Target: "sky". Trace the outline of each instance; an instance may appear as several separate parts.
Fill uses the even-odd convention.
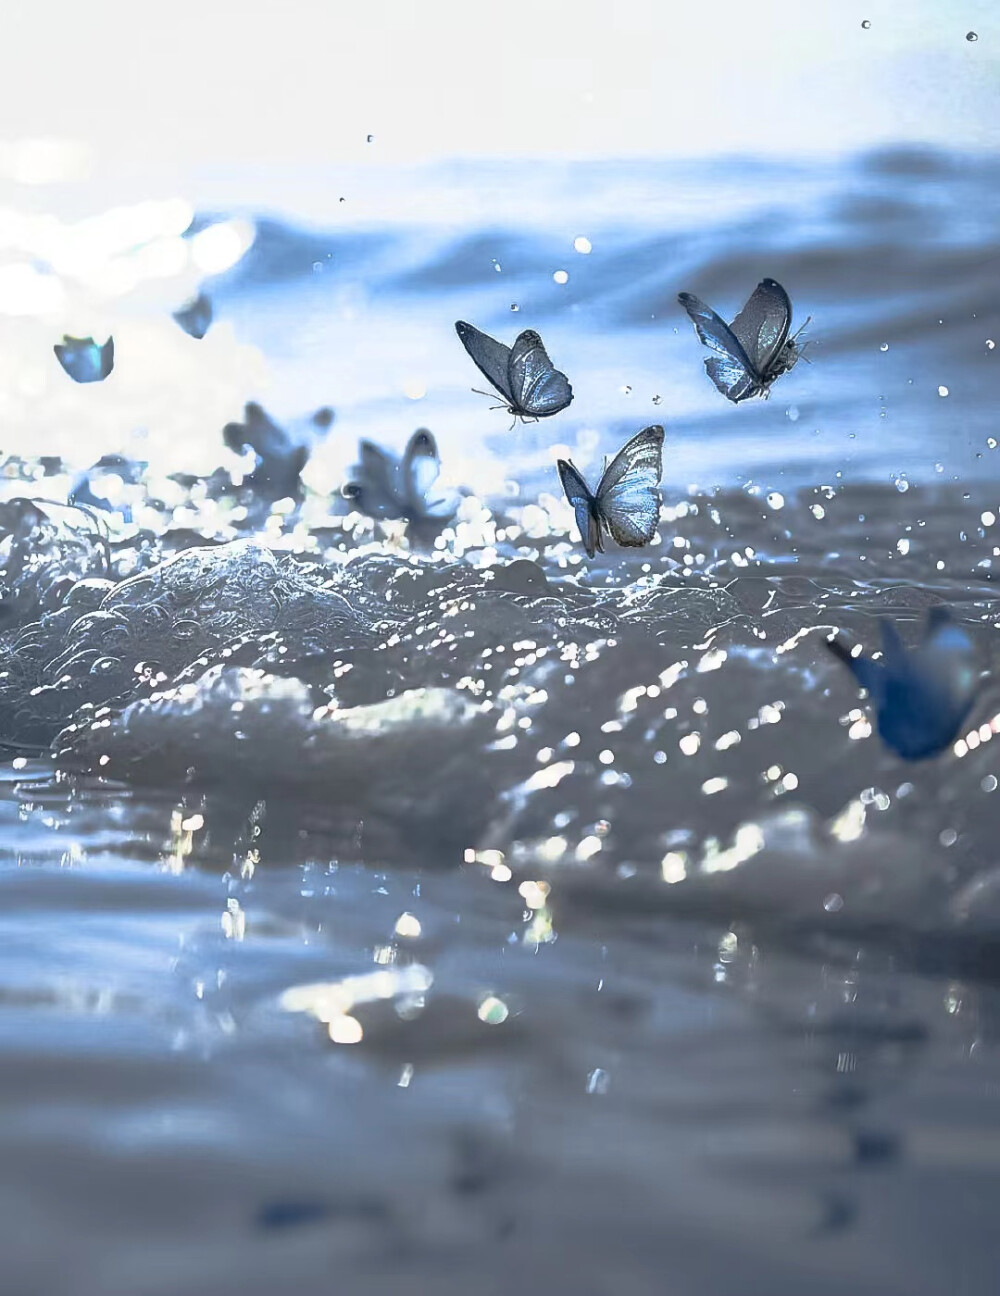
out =
[[[920,140],[962,147],[992,147],[1000,137],[1000,7],[992,0],[697,0],[509,0],[364,0],[286,0],[279,5],[261,0],[148,0],[8,1],[0,61],[0,177],[19,168],[10,144],[23,139],[63,141],[55,172],[69,178],[183,177],[252,167],[413,162],[452,157],[674,157],[738,151],[797,154],[849,150],[877,143]]]
[[[250,395],[271,402],[273,365],[224,318],[194,347],[168,314],[205,276],[233,264],[254,236],[238,216],[192,240],[181,237],[195,211],[277,213],[331,230],[395,219],[452,235],[456,226],[481,229],[505,210],[527,228],[533,211],[548,212],[570,173],[573,219],[633,213],[641,226],[663,228],[667,214],[694,220],[692,193],[733,213],[762,199],[747,180],[754,168],[719,166],[710,190],[696,186],[646,184],[641,162],[745,153],[795,159],[913,141],[963,149],[996,148],[1000,131],[1000,6],[993,0],[427,0],[90,0],[6,0],[0,55],[0,439],[45,453],[84,454],[79,428],[92,426],[94,446],[131,450],[142,432],[142,452],[183,455],[186,467],[212,470],[221,427]],[[62,334],[115,338],[116,372],[97,391],[69,383],[52,357],[52,340]],[[632,158],[635,166],[561,172],[552,160]],[[408,169],[453,158],[477,164],[439,167],[422,185]],[[503,159],[542,160],[511,185]],[[419,328],[399,342],[408,358]]]

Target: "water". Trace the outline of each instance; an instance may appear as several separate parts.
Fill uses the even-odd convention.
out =
[[[946,601],[991,666],[998,503],[995,392],[995,161],[902,150],[822,165],[455,167],[289,181],[283,217],[217,208],[197,224],[231,231],[236,263],[207,282],[216,322],[199,344],[168,317],[192,292],[192,265],[144,279],[141,241],[121,253],[137,287],[82,331],[115,337],[115,371],[105,383],[76,389],[53,364],[45,316],[4,322],[6,409],[33,451],[5,465],[0,730],[12,747],[0,783],[3,1290],[86,1293],[328,1292],[332,1271],[349,1290],[657,1292],[714,1293],[737,1279],[748,1292],[991,1292],[997,1257],[991,1195],[998,1168],[998,702],[989,680],[952,750],[909,766],[881,746],[859,692],[822,643],[836,626],[872,650],[885,615],[914,643],[928,606]],[[816,347],[763,401],[732,408],[713,390],[675,292],[691,289],[730,315],[765,273],[785,283]],[[655,420],[667,428],[660,543],[584,560],[552,464],[567,451],[591,477],[624,437]],[[447,527],[361,519],[336,492],[366,435],[399,453],[418,424],[436,433],[446,486],[464,491]],[[479,382],[451,327],[462,317],[503,338],[537,326],[577,395],[559,417],[517,429],[467,388]],[[302,489],[262,469],[221,426],[240,419],[259,445],[285,427],[310,452]],[[104,519],[43,502],[74,492]],[[256,399],[277,420],[277,432],[241,407]],[[80,283],[51,272],[77,310]]]

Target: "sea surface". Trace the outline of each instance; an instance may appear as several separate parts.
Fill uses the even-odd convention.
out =
[[[446,165],[204,177],[190,191],[99,209],[93,196],[7,195],[0,286],[0,1111],[0,1293],[6,1296],[573,1292],[578,1296],[984,1295],[996,1291],[1000,1188],[1000,694],[992,680],[1000,602],[992,587],[1000,546],[998,375],[1000,236],[996,157],[903,148],[829,160]],[[915,644],[928,608],[944,602],[973,638],[983,683],[955,742],[936,758],[908,764],[881,744],[863,694],[823,643],[835,630],[875,651],[883,619]],[[785,284],[807,351],[764,400],[732,406],[713,387],[676,292],[694,291],[730,319],[764,275]],[[653,422],[665,427],[662,522],[650,548],[584,556],[553,463],[568,454],[592,482],[624,439]],[[576,396],[559,416],[522,425],[469,389],[484,385],[453,333],[462,318],[505,340],[536,327]],[[418,426],[435,435],[442,469],[427,516],[397,518],[391,490],[345,499],[364,438],[386,448],[387,476]],[[74,385],[51,355],[62,332],[115,338],[115,368],[105,383]],[[170,317],[199,288],[212,300],[214,324],[199,342]]]

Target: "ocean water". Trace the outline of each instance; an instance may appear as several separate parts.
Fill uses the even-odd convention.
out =
[[[831,161],[449,166],[218,178],[186,198],[53,223],[24,205],[9,222],[20,305],[0,322],[3,427],[0,767],[0,1292],[109,1296],[346,1291],[656,1293],[711,1296],[735,1283],[749,1293],[991,1293],[999,1255],[993,1219],[1000,1159],[1000,879],[994,563],[1000,555],[996,159],[908,148]],[[984,679],[954,744],[934,759],[907,764],[881,743],[864,698],[822,642],[837,628],[872,651],[885,618],[914,644],[928,608],[943,602],[970,634]],[[785,284],[811,347],[766,399],[733,407],[714,390],[676,292],[695,291],[730,318],[765,274]],[[583,556],[553,465],[567,452],[592,480],[623,439],[653,421],[666,427],[661,525],[649,549]],[[505,339],[535,326],[576,395],[559,416],[522,427],[469,388],[482,384],[452,331],[461,317]],[[398,455],[420,425],[435,434],[453,518],[365,517],[341,492],[366,437]],[[71,332],[115,337],[115,369],[105,383],[76,387],[52,359],[51,344]],[[216,316],[203,342],[186,336],[169,314],[200,286]]]

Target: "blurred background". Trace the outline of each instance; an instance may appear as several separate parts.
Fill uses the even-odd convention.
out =
[[[219,455],[218,429],[253,398],[287,418],[324,403],[337,407],[341,436],[314,456],[311,484],[325,490],[344,474],[356,433],[399,439],[424,422],[442,437],[455,476],[495,489],[502,472],[490,459],[496,422],[468,392],[467,363],[449,329],[460,316],[506,335],[530,322],[547,328],[557,363],[575,348],[578,401],[559,425],[568,444],[655,414],[718,422],[719,406],[674,295],[681,288],[700,292],[730,318],[763,273],[786,278],[799,322],[812,313],[811,336],[856,354],[825,372],[879,445],[836,447],[833,457],[874,472],[932,473],[935,456],[890,420],[902,414],[918,362],[961,401],[950,344],[970,366],[986,342],[992,300],[970,302],[969,264],[995,263],[986,192],[967,167],[995,144],[999,64],[991,4],[814,3],[805,13],[780,5],[642,3],[508,6],[499,11],[457,3],[290,4],[278,21],[265,5],[178,4],[151,13],[103,0],[86,8],[15,5],[0,62],[2,221],[0,227],[1,435],[29,437],[39,453],[141,452],[164,468],[210,471]],[[711,447],[690,444],[682,427],[674,447],[680,480],[731,479],[737,457],[757,468],[761,412],[742,409],[737,449],[725,429]],[[50,346],[59,334],[116,336],[118,370],[104,387],[79,392],[51,365]],[[933,337],[933,356],[862,355],[867,346],[923,329],[930,288],[983,323],[968,339]],[[210,288],[218,326],[195,348],[168,317],[203,281]],[[800,366],[795,403],[805,418],[819,412],[825,387]],[[523,443],[526,466],[554,440]],[[888,160],[879,149],[932,150]],[[919,422],[945,415],[922,402]]]
[[[994,0],[457,3],[453,0],[11,3],[0,40],[0,736],[0,1281],[0,1296],[228,1296],[342,1292],[715,1296],[737,1285],[749,1296],[983,1296],[996,1290],[1000,1072],[997,691],[976,680],[995,655],[998,480],[1000,14]],[[949,605],[969,646],[971,694],[933,760],[907,763],[881,741],[872,708],[823,642],[835,628],[875,652],[884,619],[912,646],[934,604]],[[713,386],[677,292],[696,292],[730,320],[765,275],[785,285],[809,350],[763,400],[730,405]],[[665,425],[662,523],[650,546],[584,558],[553,467],[566,454],[595,482],[604,456],[651,422]],[[506,341],[536,327],[575,391],[558,416],[511,429],[455,336],[461,318]],[[443,506],[400,499],[398,457],[418,426],[437,437]],[[62,337],[94,340],[74,362],[52,353]],[[364,495],[340,493],[368,464]]]

